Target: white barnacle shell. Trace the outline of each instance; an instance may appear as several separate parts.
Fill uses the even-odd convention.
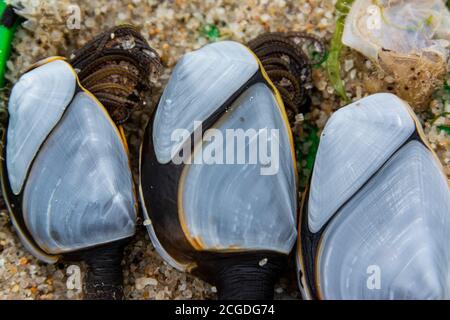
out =
[[[450,193],[444,175],[428,149],[417,140],[408,143],[393,156],[357,195],[343,207],[324,233],[318,263],[323,298],[330,299],[450,299],[450,281],[449,276],[450,262]]]
[[[308,209],[309,213],[308,226],[313,233],[319,231],[337,209],[345,203],[406,140],[415,130],[414,122],[405,107],[405,103],[393,94],[375,94],[350,105],[335,112],[327,123],[322,133],[312,177]]]
[[[62,118],[41,147],[33,163],[24,189],[23,200],[23,215],[26,226],[39,246],[48,253],[57,254],[72,251],[110,242],[128,237],[134,233],[136,212],[134,191],[127,153],[118,131],[100,104],[86,92],[78,92]]]
[[[238,139],[235,139],[233,150],[229,149],[231,143],[228,139],[222,144],[215,145],[217,136],[202,144],[202,150],[197,144],[194,157],[202,153],[203,163],[186,165],[179,185],[181,214],[185,223],[187,234],[206,250],[268,250],[288,254],[296,240],[296,188],[294,160],[289,139],[289,128],[285,123],[273,92],[264,83],[256,83],[239,96],[226,113],[214,127],[224,137],[228,137],[226,131],[231,130],[249,133],[242,147],[238,147]],[[259,129],[265,129],[268,135],[275,143],[268,146],[268,154],[277,155],[270,163],[274,170],[269,174],[261,174],[261,168],[266,165],[259,161],[238,163],[239,151],[251,157],[261,145],[257,146],[258,141],[266,141]],[[230,151],[238,151],[232,161],[226,160]],[[271,134],[278,131],[278,136]],[[212,148],[216,152],[207,151]]]
[[[178,233],[172,237],[182,239],[182,246],[188,245],[198,253],[213,252],[226,253],[268,251],[286,255],[291,251],[296,239],[297,176],[295,156],[290,128],[281,99],[253,53],[243,45],[228,40],[208,45],[183,57],[177,65],[160,101],[147,142],[151,148],[147,151],[141,147],[141,159],[150,159],[149,166],[141,161],[141,176],[140,193],[144,215],[148,220],[146,225],[155,248],[169,264],[180,270],[191,270],[201,263],[199,259],[183,252],[178,240],[172,243],[160,233],[167,232],[167,220],[161,219],[162,214],[172,219]],[[184,141],[172,141],[172,133],[177,129],[183,129],[188,135]],[[198,137],[194,131],[194,121],[201,122],[204,130]],[[183,143],[193,135],[192,151],[185,157],[186,145],[190,151],[192,146]],[[182,146],[184,161],[179,163],[174,160]],[[164,172],[157,180],[151,180],[153,170]],[[145,152],[150,152],[150,158],[145,157]],[[169,204],[166,208],[160,199]],[[151,181],[146,185],[144,180]]]
[[[445,176],[437,159],[423,141],[422,133],[418,121],[407,104],[391,94],[375,94],[341,109],[332,116],[324,129],[315,164],[310,190],[307,222],[309,230],[320,237],[314,271],[317,276],[319,298],[327,299],[450,299],[450,254],[448,250],[450,243],[450,192]]]
[[[161,98],[155,117],[153,135],[153,140],[157,158],[160,163],[168,163],[175,149],[182,145],[185,141],[172,141],[171,136],[175,129],[184,129],[192,133],[194,129],[194,121],[202,121],[206,119],[257,72],[258,64],[251,52],[241,44],[230,41],[224,41],[206,45],[200,49],[184,55],[177,64]]]
[[[76,88],[76,77],[70,65],[61,60],[55,60],[38,67],[24,74],[14,86],[9,101],[8,110],[10,115],[7,136],[7,163],[8,175],[12,191],[17,195],[21,192],[24,183],[31,164],[40,147],[50,132],[61,118],[66,108],[72,99]]]

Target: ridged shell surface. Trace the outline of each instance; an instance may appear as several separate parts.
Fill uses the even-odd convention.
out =
[[[248,48],[238,43],[230,41],[223,41],[204,46],[200,49],[184,55],[177,64],[161,98],[154,120],[153,141],[157,158],[160,163],[168,163],[171,159],[172,153],[180,147],[185,141],[172,141],[171,136],[174,129],[187,129],[191,134],[194,130],[194,121],[204,121],[224,103],[244,84],[256,73],[259,67],[257,61]]]
[[[181,190],[183,215],[190,236],[201,242],[206,250],[269,250],[289,254],[296,239],[296,185],[293,159],[288,132],[272,91],[265,84],[259,83],[252,86],[239,97],[215,127],[219,130],[226,141],[222,144],[211,135],[202,147],[203,163],[186,166]],[[279,159],[272,158],[271,164],[278,168],[269,174],[261,175],[261,168],[269,166],[267,161],[248,161],[238,163],[238,156],[230,157],[231,161],[225,158],[234,152],[244,149],[246,155],[254,154],[249,150],[258,150],[257,141],[266,141],[258,129],[268,129],[268,141],[274,141],[274,145],[268,147],[269,154],[279,154]],[[249,134],[244,144],[244,148],[237,147],[238,142],[235,140],[234,150],[230,145],[226,131],[240,129]],[[272,129],[278,130],[279,136],[272,134]],[[249,129],[256,129],[255,134],[250,134]],[[213,148],[218,152],[210,152]]]
[[[57,60],[45,64],[30,71],[22,76],[13,88],[8,107],[9,115],[9,122],[7,134],[7,163],[8,175],[12,191],[17,195],[22,191],[23,185],[32,162],[42,144],[63,115],[64,111],[72,99],[75,91],[76,83],[76,77],[70,66],[62,60]]]
[[[324,299],[450,299],[450,293],[450,200],[450,193],[444,176],[435,159],[427,148],[419,142],[414,140],[403,146],[369,182],[361,191],[346,204],[327,228],[324,233],[318,260],[321,290]]]
[[[316,232],[320,230],[328,219],[354,194],[413,133],[415,129],[414,121],[408,112],[406,104],[395,95],[382,93],[370,96],[341,109],[334,113],[324,128],[321,138],[313,172],[308,207],[308,223],[311,231]]]
[[[68,252],[110,242],[131,236],[135,229],[136,208],[131,173],[125,148],[114,125],[94,99],[84,92],[78,92],[60,122],[40,150],[33,164],[24,190],[23,207],[23,214],[26,225],[33,237],[43,250],[52,254]]]

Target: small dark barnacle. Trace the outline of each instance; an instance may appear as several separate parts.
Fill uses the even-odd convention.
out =
[[[284,103],[288,109],[288,116],[291,122],[297,113],[307,111],[309,91],[307,88],[312,81],[312,74],[311,65],[318,64],[323,61],[325,54],[325,49],[322,41],[311,35],[298,32],[288,32],[286,33],[277,32],[262,34],[248,43],[249,48],[257,55],[272,81],[273,81],[281,95]]]

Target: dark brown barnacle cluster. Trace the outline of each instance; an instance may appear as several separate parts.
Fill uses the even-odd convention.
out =
[[[277,88],[287,109],[289,119],[292,123],[296,114],[307,111],[309,100],[310,89],[312,88],[312,73],[311,66],[323,62],[325,55],[325,49],[322,41],[311,35],[298,32],[275,32],[262,34],[248,43],[249,48],[257,55],[268,75]]]
[[[159,73],[162,67],[159,56],[155,50],[151,48],[136,28],[130,25],[123,25],[108,30],[99,35],[73,54],[70,61],[73,67],[77,70],[81,85],[91,92],[106,108],[114,121],[118,124],[125,122],[133,110],[138,110],[145,106],[145,92],[150,89],[150,79],[152,73]]]

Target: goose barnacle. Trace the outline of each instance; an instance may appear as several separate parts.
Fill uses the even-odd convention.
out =
[[[37,258],[48,263],[54,263],[61,259],[65,261],[82,260],[88,264],[85,298],[119,299],[123,296],[121,263],[124,246],[135,231],[137,203],[129,162],[127,144],[122,128],[114,123],[108,111],[120,122],[124,120],[124,110],[140,105],[139,98],[146,87],[139,79],[147,79],[150,72],[158,64],[157,57],[144,53],[153,51],[132,26],[121,26],[101,34],[77,52],[70,63],[61,57],[52,57],[39,62],[30,68],[13,87],[8,106],[9,118],[7,129],[2,132],[1,182],[3,195],[14,226],[25,247]],[[123,39],[133,39],[137,44],[134,50],[119,48]],[[110,37],[110,33],[116,33],[116,37]]]
[[[450,267],[450,193],[447,181],[439,161],[428,144],[418,120],[407,103],[392,94],[382,93],[372,95],[338,110],[328,121],[322,134],[309,189],[303,198],[299,228],[297,255],[299,285],[304,298],[339,299],[448,299],[450,295],[449,271]]]
[[[284,265],[296,239],[296,208],[297,198],[296,163],[291,131],[281,97],[254,53],[242,44],[230,41],[222,41],[207,45],[200,49],[184,55],[177,64],[145,133],[140,155],[140,198],[147,228],[154,246],[164,259],[177,269],[190,272],[216,285],[220,299],[233,299],[272,298],[275,281]],[[245,131],[255,128],[255,134],[248,137],[242,147],[230,149],[250,155],[253,146],[252,142],[262,137],[260,129],[275,129],[279,133],[275,147],[269,147],[270,152],[279,151],[279,168],[275,173],[264,175],[261,170],[265,163],[235,162],[231,165],[190,161],[175,164],[174,157],[182,150],[191,150],[194,158],[196,153],[202,153],[204,159],[211,156],[205,150],[215,141],[205,138],[204,131],[213,128],[223,133],[228,129]],[[173,132],[179,129],[188,130],[184,139],[171,139]],[[199,135],[193,127],[195,120],[203,124]],[[227,154],[225,146],[216,150]],[[270,133],[266,141],[274,138]]]

